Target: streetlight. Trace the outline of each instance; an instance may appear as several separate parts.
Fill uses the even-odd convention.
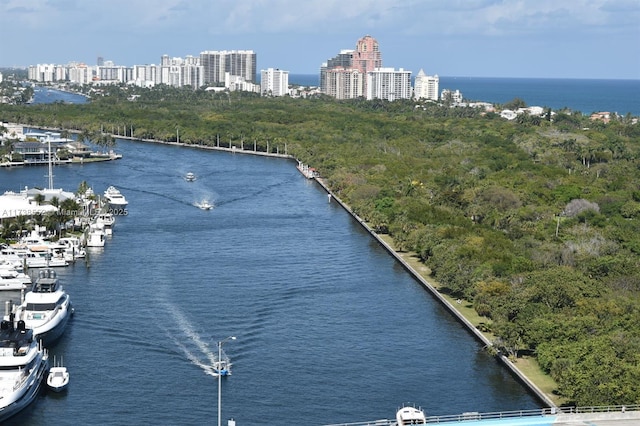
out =
[[[237,336],[230,336],[218,342],[218,356],[217,363],[218,385],[218,426],[221,426],[221,388],[222,366],[222,346],[226,341],[231,340],[235,340]],[[229,367],[225,366],[225,370]]]

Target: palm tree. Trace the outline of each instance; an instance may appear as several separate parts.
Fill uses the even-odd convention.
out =
[[[38,206],[42,204],[45,200],[45,196],[44,195],[39,193],[40,194],[35,195],[34,200]]]

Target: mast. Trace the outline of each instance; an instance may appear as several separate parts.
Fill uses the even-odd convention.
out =
[[[49,189],[52,190],[53,188],[53,176],[52,167],[51,148],[50,135],[47,135],[48,147],[48,181]]]

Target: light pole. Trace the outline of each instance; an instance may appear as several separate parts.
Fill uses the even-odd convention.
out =
[[[222,344],[229,340],[234,340],[237,338],[234,336],[230,336],[218,342],[218,356],[217,363],[218,385],[218,426],[221,426],[221,383],[222,372],[221,374],[222,366]]]

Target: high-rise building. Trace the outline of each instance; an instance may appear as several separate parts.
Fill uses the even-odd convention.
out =
[[[370,71],[382,67],[382,59],[377,40],[369,35],[367,35],[358,40],[351,65],[365,74]]]
[[[229,73],[233,76],[238,76],[243,78],[247,81],[255,83],[256,79],[257,64],[255,51],[247,50],[241,50],[237,51],[234,50],[230,51],[205,51],[200,53],[200,62],[203,68],[204,74],[204,83],[223,83],[225,80],[225,73]]]
[[[265,70],[261,70],[260,90],[262,95],[273,96],[285,96],[288,92],[288,81],[289,71],[285,71],[273,68],[269,68]]]
[[[349,99],[362,96],[366,93],[367,81],[365,77],[369,71],[382,67],[382,58],[377,40],[368,34],[357,41],[355,50],[342,50],[339,54],[322,65],[320,75],[320,86],[321,92],[339,99]]]
[[[439,92],[439,79],[438,75],[433,76],[429,76],[425,74],[422,68],[417,75],[415,79],[414,86],[414,97],[417,99],[423,99],[438,100]]]
[[[392,68],[378,68],[368,72],[366,77],[367,81],[366,99],[370,100],[375,99],[384,99],[390,101],[394,101],[398,99],[411,99],[411,71],[407,71],[401,68],[397,71]]]

